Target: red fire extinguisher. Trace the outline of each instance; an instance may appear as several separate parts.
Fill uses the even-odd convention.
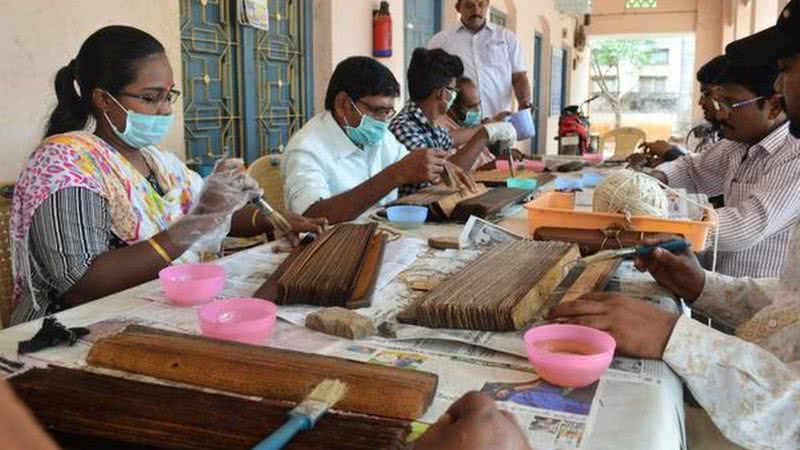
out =
[[[373,56],[378,57],[388,57],[392,56],[392,22],[389,10],[389,3],[383,0],[380,5],[380,10],[373,10]]]

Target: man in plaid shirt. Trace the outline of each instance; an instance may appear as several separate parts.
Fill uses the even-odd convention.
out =
[[[466,171],[472,170],[474,164],[487,145],[503,142],[510,146],[516,139],[516,132],[510,123],[493,123],[457,130],[464,136],[457,136],[467,142],[457,150],[453,136],[447,128],[436,125],[442,117],[446,116],[457,95],[456,81],[463,73],[463,64],[459,58],[440,49],[427,50],[421,47],[414,51],[408,71],[408,86],[410,100],[403,109],[392,121],[389,127],[395,138],[410,151],[431,148],[444,150],[451,153],[449,161]],[[407,195],[430,185],[430,182],[401,186],[399,195]]]

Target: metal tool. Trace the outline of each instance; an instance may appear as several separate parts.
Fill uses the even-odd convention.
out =
[[[612,250],[600,251],[594,255],[583,258],[578,261],[581,264],[591,264],[596,262],[609,260],[631,256],[649,256],[657,247],[675,253],[679,253],[685,251],[690,248],[690,244],[686,241],[682,239],[674,239],[652,246],[641,246]]]

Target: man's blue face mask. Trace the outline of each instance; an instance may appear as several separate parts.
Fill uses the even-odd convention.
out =
[[[344,128],[346,133],[353,143],[361,147],[374,145],[382,141],[388,129],[388,123],[373,118],[361,112],[352,99],[348,99],[361,117],[360,124],[356,127],[352,127],[347,124]]]

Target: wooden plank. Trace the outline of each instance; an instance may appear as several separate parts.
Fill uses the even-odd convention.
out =
[[[453,210],[459,202],[485,194],[489,189],[484,185],[478,183],[476,192],[471,192],[465,189],[461,190],[455,190],[439,185],[435,185],[417,192],[413,194],[402,197],[391,204],[393,205],[411,205],[424,206],[429,208],[432,219],[441,221],[448,220]]]
[[[614,260],[602,261],[586,266],[582,265],[578,265],[571,268],[569,273],[552,293],[542,314],[546,315],[550,309],[561,303],[576,300],[585,294],[592,292],[603,291],[607,286],[613,275],[621,263],[620,259]]]
[[[86,449],[85,440],[94,443],[95,448],[138,448],[197,450],[249,449],[282,424],[291,405],[283,402],[253,400],[229,395],[130,380],[71,369],[51,367],[46,369],[33,369],[9,380],[16,394],[29,406],[38,420],[69,447]],[[363,416],[347,415],[332,412],[324,416],[311,431],[301,433],[285,448],[299,450],[345,449],[358,450],[383,449],[402,449],[410,428],[407,422]]]
[[[500,187],[491,190],[483,195],[462,201],[457,205],[450,218],[455,221],[462,222],[466,222],[471,215],[486,219],[493,217],[508,206],[519,202],[531,195],[533,191],[529,190]]]
[[[436,391],[438,376],[425,372],[399,369],[373,364],[361,363],[337,358],[218,340],[132,325],[120,334],[99,340],[93,347],[87,359],[88,363],[94,366],[125,371],[188,384],[259,397],[296,402],[302,400],[313,387],[325,378],[337,378],[348,384],[348,393],[338,406],[341,410],[399,419],[416,419],[426,411]]]

